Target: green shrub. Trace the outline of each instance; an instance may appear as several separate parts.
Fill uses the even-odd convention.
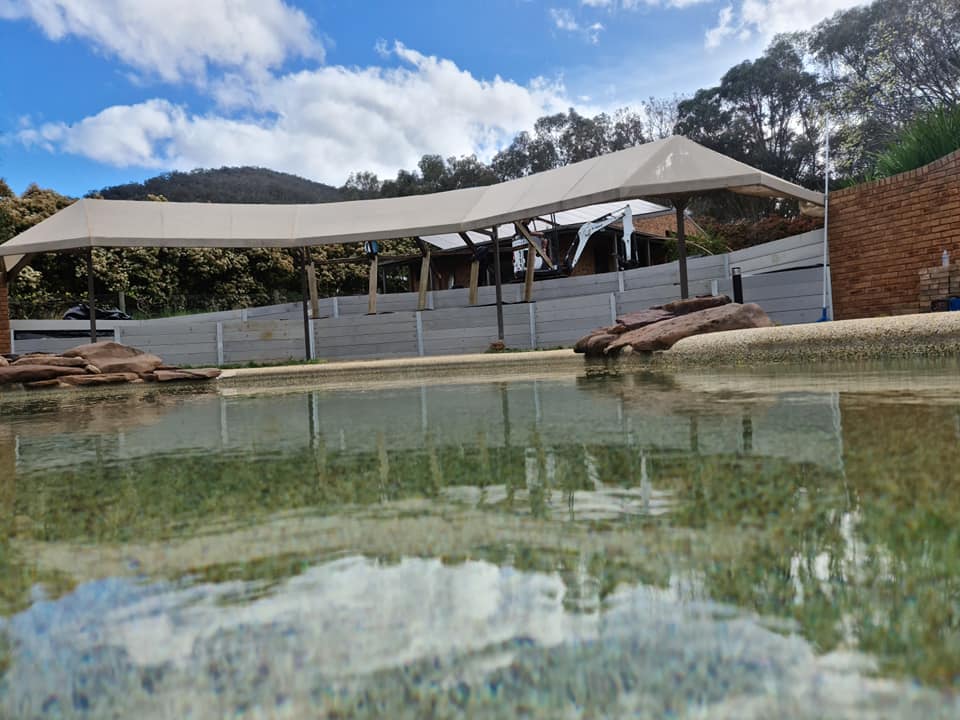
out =
[[[887,177],[921,167],[960,148],[960,106],[941,108],[918,118],[904,128],[897,140],[877,156],[874,168],[874,179]]]

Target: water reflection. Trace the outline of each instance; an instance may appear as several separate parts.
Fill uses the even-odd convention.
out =
[[[114,701],[146,674],[160,697],[185,684],[206,697],[189,679],[220,658],[220,681],[235,689],[253,682],[256,657],[276,658],[284,674],[301,661],[312,673],[281,681],[270,667],[261,685],[301,708],[331,697],[359,715],[357,691],[372,701],[447,702],[451,712],[487,708],[489,687],[508,687],[510,701],[552,717],[573,707],[608,713],[674,709],[716,717],[853,715],[883,706],[892,715],[955,711],[952,697],[904,692],[903,679],[952,689],[960,664],[958,482],[960,397],[955,368],[873,373],[860,368],[812,375],[786,373],[592,376],[345,390],[266,388],[250,394],[138,392],[116,399],[116,414],[50,395],[41,405],[0,405],[0,601],[13,643],[3,702],[36,702],[42,688],[25,682],[32,662],[57,663],[64,681],[107,672],[76,661],[92,638],[109,638]],[[731,674],[718,685],[696,673],[717,673],[717,657]],[[229,702],[251,708],[265,700],[228,693]],[[37,629],[52,617],[72,619],[46,635]],[[475,707],[450,689],[466,689]],[[619,662],[637,670],[618,676]],[[748,688],[736,696],[733,677]]]

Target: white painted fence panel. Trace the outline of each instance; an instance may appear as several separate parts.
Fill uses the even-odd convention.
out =
[[[479,305],[466,307],[468,290],[460,289],[429,292],[428,310],[416,313],[417,293],[378,296],[378,315],[368,316],[366,295],[321,299],[318,316],[313,321],[315,356],[324,359],[375,358],[485,351],[497,336],[495,287],[479,287]],[[617,292],[619,281],[616,273],[535,282],[534,303],[520,303],[524,286],[517,282],[503,287],[506,346],[516,348],[569,346],[593,329],[611,324],[613,316],[680,299],[678,263],[624,271],[624,292]],[[301,304],[288,304],[144,321],[97,321],[101,338],[111,339],[116,327],[121,341],[159,355],[170,363],[184,365],[213,365],[222,357],[223,364],[297,360],[305,358]],[[733,296],[729,267],[741,267],[745,302],[758,302],[778,324],[818,321],[822,312],[822,268],[823,232],[816,231],[721,256],[690,258],[688,269],[690,295],[710,294],[713,290]],[[88,342],[88,324],[83,321],[14,321],[14,352],[60,351]],[[69,331],[74,337],[36,337],[48,331]]]

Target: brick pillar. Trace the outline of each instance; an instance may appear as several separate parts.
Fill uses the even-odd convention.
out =
[[[11,353],[10,332],[9,301],[6,274],[3,268],[3,260],[0,258],[0,354]]]

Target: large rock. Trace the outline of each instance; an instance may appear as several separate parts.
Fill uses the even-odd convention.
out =
[[[11,363],[13,366],[30,365],[58,366],[65,367],[84,367],[87,363],[81,358],[65,357],[54,355],[30,355],[22,357]]]
[[[76,347],[61,354],[66,357],[76,357],[83,358],[87,363],[95,366],[104,374],[128,372],[137,373],[143,373],[150,372],[163,364],[163,360],[157,356],[132,347],[113,342],[92,343]]]
[[[126,372],[128,373],[113,373],[91,374],[79,376],[70,376],[62,378],[61,381],[68,384],[76,386],[86,386],[110,384],[121,383],[128,383],[141,380],[138,374]]]
[[[773,323],[762,309],[756,304],[738,304],[730,303],[717,307],[713,307],[683,315],[635,330],[625,333],[617,338],[606,347],[605,354],[614,356],[627,346],[638,352],[649,352],[668,349],[681,339],[695,335],[740,329],[771,327]]]
[[[624,328],[618,334],[643,327],[672,318],[675,314],[665,309],[657,308],[651,308],[617,317],[618,326]]]
[[[51,379],[69,375],[86,375],[84,368],[41,365],[11,365],[0,368],[0,385],[14,383],[26,383]]]
[[[719,295],[715,296],[708,296],[698,297],[675,301],[661,306],[661,310],[677,315],[687,314],[710,308],[722,306],[731,303],[731,299],[725,295]]]

